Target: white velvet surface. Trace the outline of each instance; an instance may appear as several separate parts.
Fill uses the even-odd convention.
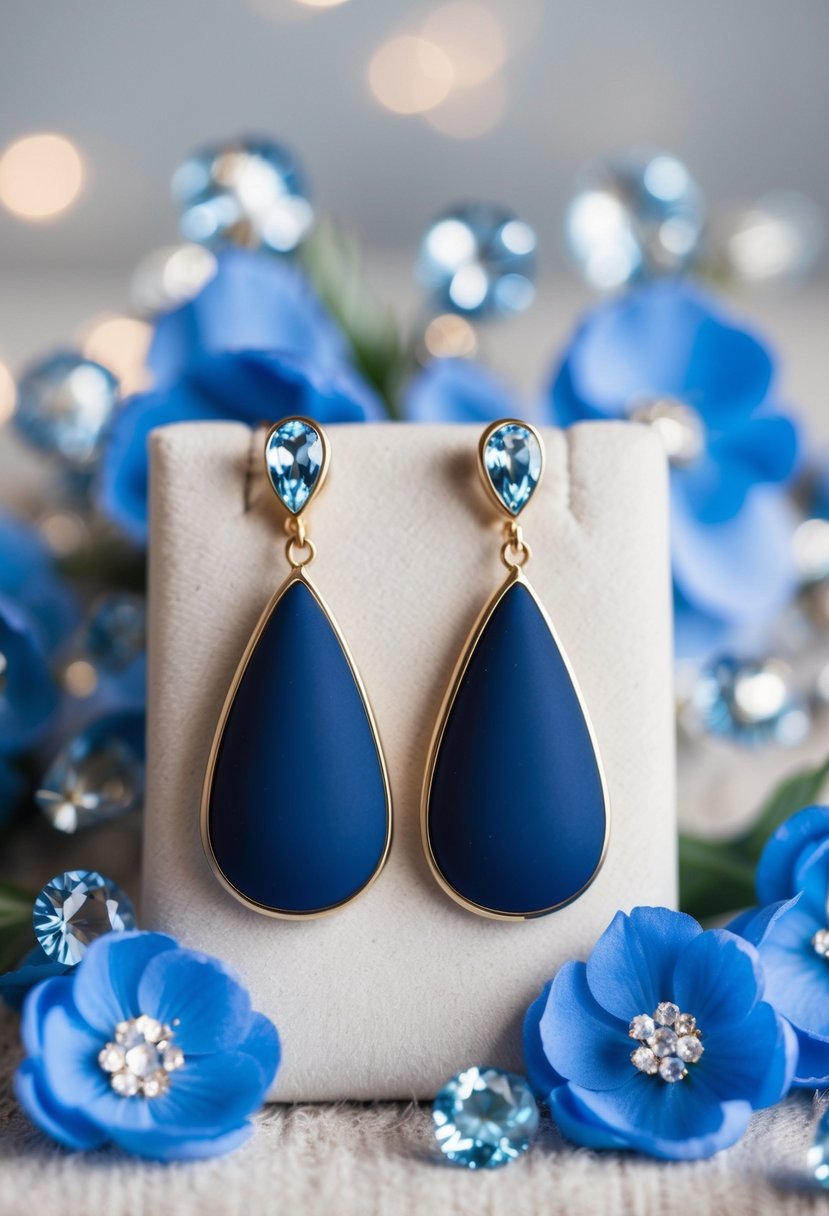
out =
[[[505,574],[498,558],[500,539],[475,471],[478,427],[331,426],[332,466],[329,483],[307,518],[318,552],[312,575],[340,624],[364,680],[382,736],[393,791],[394,840],[387,868],[365,897],[331,917],[307,923],[280,922],[249,912],[221,889],[208,868],[199,839],[199,795],[210,743],[225,693],[243,647],[267,599],[287,573],[281,520],[260,472],[261,437],[236,424],[185,424],[157,430],[151,438],[152,497],[150,595],[149,782],[145,832],[144,922],[232,962],[250,987],[255,1004],[275,1020],[284,1041],[284,1062],[272,1097],[287,1101],[431,1097],[445,1078],[469,1061],[521,1068],[521,1012],[563,961],[585,955],[618,908],[675,902],[674,757],[665,462],[657,439],[644,428],[618,423],[544,431],[548,459],[545,478],[522,520],[535,555],[527,570],[570,655],[593,719],[608,780],[613,815],[605,868],[575,904],[537,922],[504,924],[481,919],[456,906],[433,883],[420,849],[419,794],[431,730],[452,668],[478,612]],[[286,780],[297,784],[315,756],[300,754]]]

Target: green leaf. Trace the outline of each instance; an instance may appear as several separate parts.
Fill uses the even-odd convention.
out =
[[[319,224],[301,250],[301,259],[320,297],[344,331],[351,345],[356,367],[381,396],[391,417],[396,415],[396,395],[411,362],[401,340],[397,323],[391,310],[368,285],[363,272],[358,246],[354,240],[327,221]]]
[[[6,882],[0,882],[0,973],[16,966],[22,956],[34,942],[32,930],[32,909],[35,896],[31,893]]]
[[[679,842],[680,909],[700,920],[723,915],[735,911],[754,903],[754,866],[733,843],[712,841],[680,835]]]
[[[818,800],[829,778],[829,757],[820,766],[802,771],[787,778],[778,786],[761,809],[753,826],[740,840],[741,851],[756,864],[766,843],[775,830],[792,814]]]

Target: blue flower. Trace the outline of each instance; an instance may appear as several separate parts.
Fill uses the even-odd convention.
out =
[[[791,1024],[797,1037],[799,1053],[794,1082],[795,1086],[822,1087],[829,1084],[829,917],[826,900],[829,892],[829,807],[812,806],[799,811],[776,830],[766,844],[756,872],[756,890],[761,907],[742,914],[730,926],[757,947],[767,979],[766,996]]]
[[[129,536],[140,543],[146,540],[148,472],[147,436],[153,428],[175,422],[237,420],[252,426],[293,413],[308,414],[325,423],[385,418],[381,402],[345,361],[345,340],[298,271],[267,257],[240,250],[229,250],[220,256],[217,273],[194,299],[159,320],[148,359],[155,383],[153,389],[129,399],[114,420],[102,462],[98,491],[102,507]]]
[[[37,529],[26,521],[4,511],[0,516],[0,595],[16,603],[26,610],[46,649],[51,651],[65,640],[77,623],[78,609],[73,592],[57,573],[53,558]]]
[[[213,958],[178,946],[173,939],[161,934],[135,931],[104,935],[93,942],[73,974],[44,981],[29,993],[23,1008],[22,1035],[27,1054],[15,1078],[16,1095],[32,1120],[47,1134],[71,1149],[92,1149],[111,1141],[130,1153],[159,1160],[196,1159],[230,1152],[251,1135],[250,1117],[261,1105],[279,1064],[280,1050],[276,1030],[266,1017],[251,1010],[248,994],[228,967]]]
[[[464,359],[440,358],[431,361],[409,384],[403,399],[403,415],[408,421],[432,423],[455,422],[485,423],[516,415],[516,407],[508,388],[490,372],[480,365]]]
[[[662,908],[637,908],[629,915],[618,913],[586,961],[566,963],[528,1011],[524,1029],[526,1066],[535,1092],[548,1101],[555,1122],[568,1138],[592,1148],[628,1148],[666,1159],[692,1159],[708,1156],[734,1143],[743,1135],[753,1110],[775,1103],[788,1091],[797,1050],[791,1028],[762,997],[763,978],[756,950],[727,930],[704,931],[690,916]]]
[[[23,775],[4,755],[0,754],[0,829],[2,829],[11,818],[19,805],[27,789],[28,783]]]
[[[592,308],[575,333],[554,376],[549,398],[552,417],[564,426],[583,419],[636,418],[650,423],[664,437],[671,461],[671,505],[673,572],[678,594],[678,650],[688,652],[737,627],[768,622],[793,594],[795,578],[790,543],[794,517],[780,487],[795,474],[799,453],[799,436],[793,420],[775,406],[773,360],[765,344],[726,315],[716,301],[678,278],[650,282]],[[701,614],[701,626],[690,619],[691,613]]]
[[[12,754],[22,751],[40,738],[58,706],[59,698],[58,690],[50,672],[42,644],[26,613],[15,604],[0,595],[0,706],[0,754]]]
[[[28,992],[36,985],[49,978],[66,975],[74,969],[73,965],[62,964],[49,958],[38,944],[27,952],[16,969],[0,975],[0,999],[10,1007],[19,1010]]]

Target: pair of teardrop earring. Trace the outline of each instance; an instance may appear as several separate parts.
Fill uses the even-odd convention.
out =
[[[344,640],[306,569],[316,554],[302,514],[324,483],[331,448],[321,425],[304,417],[289,417],[271,427],[265,441],[265,469],[271,487],[288,512],[286,555],[292,570],[260,616],[231,683],[213,741],[202,793],[200,831],[207,856],[221,885],[248,907],[275,918],[306,919],[327,914],[351,902],[376,880],[389,854],[392,830],[390,785],[378,732],[361,680]],[[489,426],[480,439],[478,464],[491,501],[506,521],[501,557],[509,573],[472,629],[447,692],[430,749],[423,792],[421,820],[424,850],[434,877],[448,895],[477,915],[509,921],[541,917],[574,900],[593,881],[605,856],[609,826],[607,791],[592,727],[570,667],[552,625],[522,570],[532,554],[517,519],[542,478],[544,455],[540,434],[524,421],[504,420]]]

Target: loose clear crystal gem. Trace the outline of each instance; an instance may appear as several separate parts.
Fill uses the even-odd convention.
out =
[[[453,208],[437,217],[426,231],[421,245],[416,271],[419,280],[429,292],[432,305],[438,311],[474,316],[515,314],[527,308],[533,300],[537,240],[534,231],[512,213],[500,207],[481,203],[473,203]]]
[[[169,1089],[169,1074],[184,1066],[185,1056],[181,1049],[170,1041],[174,1038],[172,1028],[147,1015],[142,1014],[135,1018],[119,1022],[114,1029],[114,1042],[107,1043],[98,1055],[98,1062],[102,1069],[111,1075],[110,1083],[114,1091],[123,1096],[134,1096],[140,1094],[147,1098],[158,1097]]]
[[[290,149],[269,140],[246,139],[233,143],[214,145],[197,150],[174,172],[172,192],[181,209],[180,229],[185,239],[201,245],[214,247],[230,243],[252,248],[264,247],[278,253],[288,253],[297,248],[311,228],[314,216],[302,169]]]
[[[680,1013],[679,1007],[672,1002],[661,1002],[657,1007],[654,1013],[654,1019],[660,1026],[673,1026]]]
[[[653,1019],[646,1015],[637,1015],[630,1023],[628,1034],[630,1038],[645,1041],[655,1032],[655,1024]]]
[[[36,803],[55,829],[70,833],[116,818],[138,808],[144,799],[144,714],[138,711],[124,711],[108,715],[90,724],[61,748],[44,775],[35,796]]]
[[[696,1028],[696,1021],[695,1016],[681,1012],[674,1022],[673,1027],[678,1036],[685,1036],[693,1034]]]
[[[674,1031],[668,1027],[662,1026],[655,1030],[654,1034],[648,1039],[648,1045],[659,1059],[675,1054],[677,1042],[677,1037]]]
[[[533,493],[541,477],[542,459],[541,447],[537,436],[527,427],[518,423],[504,423],[492,432],[487,440],[483,455],[485,473],[498,499],[512,516],[517,516],[526,505]]]
[[[774,742],[786,746],[795,746],[803,742],[812,725],[808,706],[794,687],[793,674],[788,665],[774,658],[760,661],[744,661],[728,655],[712,661],[701,669],[690,700],[689,711],[693,728],[695,718],[711,735],[724,737],[751,746]]]
[[[701,1057],[704,1050],[703,1046],[699,1038],[694,1035],[687,1035],[679,1038],[676,1047],[676,1054],[680,1059],[686,1063],[696,1063]]]
[[[705,430],[699,414],[693,407],[672,398],[660,398],[653,400],[635,402],[629,409],[629,417],[633,420],[650,426],[662,442],[670,464],[674,467],[688,467],[702,455],[705,445]]]
[[[33,446],[58,455],[77,471],[86,472],[94,466],[101,449],[104,435],[117,404],[118,396],[118,380],[109,370],[75,352],[62,351],[54,354],[28,368],[20,378],[14,422],[18,429]]]
[[[97,669],[113,674],[124,672],[144,651],[146,642],[146,613],[144,597],[126,592],[116,592],[102,597],[95,603],[87,620],[81,647],[83,653]]]
[[[471,1067],[451,1079],[439,1092],[434,1102],[432,1114],[435,1133],[440,1150],[449,1161],[469,1169],[494,1168],[508,1164],[528,1149],[538,1130],[539,1114],[536,1102],[526,1082],[522,1077],[494,1068]]]
[[[827,1109],[822,1116],[817,1126],[813,1143],[808,1151],[807,1160],[810,1168],[816,1181],[820,1186],[829,1188],[829,1109]]]
[[[307,423],[298,419],[289,419],[271,433],[267,442],[265,456],[268,473],[273,489],[284,506],[294,515],[298,515],[307,504],[320,478],[324,454],[322,439],[317,431]]]
[[[658,1071],[659,1063],[656,1057],[651,1049],[643,1045],[634,1050],[631,1054],[630,1060],[638,1070],[647,1074],[652,1075]]]
[[[662,1059],[659,1065],[659,1075],[665,1082],[674,1083],[683,1079],[687,1075],[687,1071],[681,1059],[674,1056],[670,1056]]]
[[[822,957],[829,958],[829,929],[824,928],[817,931],[811,939],[811,943],[816,953]]]
[[[39,944],[51,960],[66,965],[73,965],[79,962],[91,942],[109,931],[134,928],[136,922],[132,904],[124,892],[113,881],[94,871],[70,871],[55,877],[39,892],[33,908],[33,928]]]

